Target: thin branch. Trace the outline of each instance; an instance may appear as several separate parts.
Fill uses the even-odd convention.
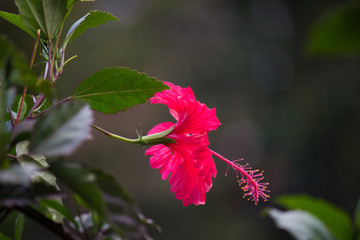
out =
[[[115,138],[121,140],[125,142],[132,143],[140,143],[141,141],[141,137],[140,137],[137,139],[131,139],[120,136],[112,133],[96,125],[92,124],[91,123],[91,127],[92,127],[97,130],[101,132],[107,136]]]
[[[80,240],[82,239],[72,233],[70,231],[65,225],[58,223],[55,222],[46,217],[45,216],[34,209],[28,206],[23,206],[25,207],[17,207],[16,209],[37,222],[60,237],[65,240]]]
[[[61,68],[57,69],[57,72],[54,78],[54,80],[52,84],[52,86],[53,88],[56,84],[59,78],[62,73],[63,68],[61,67],[63,67],[65,54],[63,51],[61,54],[61,60],[60,67]]]
[[[26,119],[30,118],[32,114],[40,105],[45,98],[45,95],[44,94],[40,94],[39,97],[29,112],[26,118]]]
[[[6,154],[6,157],[14,159],[17,159],[18,157],[14,155],[10,154]]]
[[[38,114],[33,116],[28,117],[31,119],[33,119],[39,117],[43,115],[50,110],[61,104],[70,100],[71,100],[71,97],[66,97],[68,98],[65,98],[58,102],[54,104],[48,108],[44,110]]]
[[[30,64],[30,68],[34,67],[33,66],[36,54],[38,45],[40,38],[40,33],[41,35],[40,29],[38,29],[36,37],[35,45],[34,46],[31,59]]]
[[[48,73],[47,73],[49,76],[49,80],[51,83],[52,79],[51,79],[52,77],[52,51],[51,47],[52,49],[51,41],[49,41],[48,46]]]

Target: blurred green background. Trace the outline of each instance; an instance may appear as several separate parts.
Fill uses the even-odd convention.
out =
[[[88,31],[68,47],[66,56],[80,56],[68,64],[58,85],[58,99],[68,96],[81,80],[105,67],[124,66],[147,73],[151,76],[183,86],[191,86],[199,101],[217,109],[217,114],[222,124],[217,131],[210,133],[210,148],[233,160],[243,157],[255,168],[264,169],[266,179],[270,184],[271,196],[270,201],[256,206],[242,198],[243,192],[237,185],[235,173],[231,172],[225,178],[226,164],[215,158],[218,174],[207,197],[206,205],[183,207],[181,201],[176,200],[167,181],[162,181],[159,172],[149,167],[149,159],[141,148],[108,138],[97,132],[69,159],[88,162],[103,167],[115,175],[135,198],[146,216],[153,218],[163,229],[161,234],[151,230],[154,239],[188,240],[203,239],[251,240],[256,239],[290,239],[287,233],[277,229],[271,220],[260,216],[261,210],[272,205],[277,196],[283,194],[304,193],[325,199],[352,213],[359,197],[360,169],[360,58],[355,53],[344,56],[317,56],[307,52],[309,35],[314,24],[329,10],[351,2],[343,1],[215,0],[190,0],[176,1],[154,0],[98,0],[94,2],[78,3],[67,21],[65,33],[72,23],[93,9],[107,11],[119,18],[120,22],[113,22]],[[166,106],[146,103],[114,115],[96,114],[96,124],[117,134],[129,137],[136,137],[136,130],[144,133],[160,122],[173,121]],[[29,58],[34,42],[30,36],[1,19],[0,24],[1,34],[6,34]],[[35,224],[31,228],[29,220],[25,228],[24,239],[40,239],[33,237],[41,232],[45,239],[58,239]],[[0,10],[17,13],[16,5],[10,0],[0,0]],[[0,231],[11,232],[10,222],[0,227]]]

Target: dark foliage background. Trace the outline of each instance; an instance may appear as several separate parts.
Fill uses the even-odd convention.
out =
[[[359,195],[360,117],[360,60],[358,56],[344,57],[331,57],[313,56],[307,52],[307,43],[310,30],[314,23],[328,10],[348,2],[343,1],[217,0],[196,0],[172,1],[150,0],[98,0],[97,2],[78,3],[67,22],[67,26],[93,9],[108,11],[120,19],[119,23],[114,22],[87,32],[67,49],[67,56],[78,55],[67,67],[59,83],[58,99],[68,96],[81,80],[105,67],[114,66],[125,66],[142,71],[161,80],[169,81],[182,86],[191,86],[199,100],[216,109],[222,126],[210,135],[212,149],[232,159],[243,157],[254,167],[265,170],[266,181],[270,182],[271,200],[256,206],[242,198],[243,193],[237,185],[234,172],[225,178],[226,165],[216,160],[218,175],[211,190],[207,195],[207,202],[205,206],[183,208],[181,202],[175,199],[167,182],[161,180],[158,171],[150,168],[148,161],[141,148],[113,140],[94,131],[93,140],[85,143],[72,159],[89,162],[109,170],[121,181],[136,198],[144,213],[158,222],[163,227],[163,234],[153,233],[154,239],[228,239],[289,239],[287,234],[275,228],[270,219],[261,217],[260,212],[280,194],[304,193],[327,200],[352,213]],[[123,136],[136,137],[135,130],[145,133],[157,123],[172,120],[165,106],[146,103],[115,115],[96,114],[96,124]],[[7,35],[29,57],[32,50],[33,40],[20,30],[0,19],[1,34]],[[24,239],[36,239],[41,227],[26,222]],[[1,0],[0,11],[18,12],[12,0]],[[9,220],[0,227],[0,231],[10,233],[13,221]],[[51,235],[47,239],[57,239]]]

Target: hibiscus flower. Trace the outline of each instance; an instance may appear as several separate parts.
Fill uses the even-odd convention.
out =
[[[235,171],[240,173],[241,177],[239,183],[245,192],[244,196],[257,203],[260,197],[266,200],[268,196],[266,188],[269,183],[261,183],[262,178],[262,173],[257,170],[253,170],[247,165],[241,165],[236,162],[240,161],[231,161],[217,153],[209,149],[208,132],[217,129],[220,123],[217,117],[215,108],[210,109],[204,104],[197,101],[191,87],[183,88],[168,82],[163,82],[171,88],[158,93],[150,99],[152,104],[166,104],[170,110],[170,114],[176,119],[177,123],[167,122],[161,123],[150,130],[148,136],[168,131],[171,131],[164,137],[173,141],[154,145],[146,151],[146,155],[151,155],[150,162],[151,167],[156,169],[160,168],[160,172],[164,181],[169,177],[169,182],[171,186],[171,192],[175,193],[176,198],[183,201],[183,206],[205,204],[205,196],[212,186],[212,178],[215,178],[217,172],[212,154],[229,164]]]

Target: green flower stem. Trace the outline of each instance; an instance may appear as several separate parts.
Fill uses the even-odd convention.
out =
[[[140,136],[138,139],[131,139],[127,138],[111,133],[104,129],[100,128],[100,127],[93,124],[91,126],[95,129],[96,129],[108,136],[113,137],[113,138],[121,140],[128,143],[133,143],[138,144],[141,139],[140,140]]]
[[[143,145],[153,145],[169,143],[175,143],[177,142],[173,139],[166,137],[168,134],[172,132],[175,127],[175,125],[171,128],[162,132],[149,135],[145,136],[140,136],[136,139],[131,139],[120,136],[107,131],[93,124],[91,126],[95,129],[96,129],[108,136],[129,143],[131,143]]]

